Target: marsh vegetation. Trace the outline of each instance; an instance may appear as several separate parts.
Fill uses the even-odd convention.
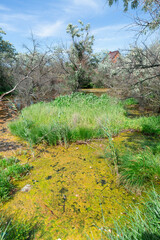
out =
[[[81,220],[95,211],[96,208],[103,209],[103,212],[98,214],[93,221],[95,230],[87,230],[83,238],[92,239],[92,234],[98,239],[98,234],[99,228],[103,239],[147,239],[149,235],[154,239],[158,239],[159,235],[158,221],[159,217],[159,205],[158,185],[160,178],[160,164],[159,160],[160,148],[159,137],[160,127],[158,115],[148,116],[139,116],[131,118],[127,111],[130,111],[131,106],[138,104],[136,99],[119,100],[105,94],[98,97],[92,94],[74,93],[70,95],[60,96],[53,101],[48,103],[42,102],[35,104],[23,109],[17,119],[9,123],[9,127],[12,133],[27,141],[35,149],[40,146],[44,146],[50,145],[48,152],[53,148],[52,145],[59,145],[60,148],[66,146],[65,155],[57,160],[56,164],[51,164],[52,155],[56,156],[58,153],[47,154],[42,159],[36,149],[34,155],[40,157],[39,161],[36,160],[34,165],[35,171],[31,179],[36,183],[39,190],[42,194],[47,191],[47,198],[50,199],[47,208],[51,209],[56,216],[65,212],[66,216],[66,227],[69,227],[68,219],[72,211],[77,218],[77,213]],[[113,189],[113,181],[115,189],[120,189],[124,187],[122,200],[129,194],[131,199],[125,200],[124,209],[119,211],[126,211],[115,224],[113,222],[114,218],[112,215],[112,221],[104,221],[100,227],[99,220],[107,218],[106,211],[112,211],[110,205],[107,207],[108,202],[103,201],[100,208],[97,192],[103,199],[109,192],[108,186]],[[95,202],[91,200],[91,193],[89,193],[87,203],[91,202],[89,206],[74,199],[74,187],[72,188],[67,175],[74,176],[74,182],[81,181],[77,190],[76,199],[79,195],[83,198],[82,189],[98,188],[86,178],[82,177],[84,172],[89,174],[88,169],[97,169],[96,178],[96,185],[101,183],[102,190],[98,189],[94,192],[94,196]],[[99,141],[103,146],[103,153],[100,158],[94,158],[92,152],[96,145],[90,145],[93,140]],[[54,190],[57,194],[58,198],[49,194],[51,190],[47,182],[53,180],[58,182],[62,182],[62,192],[58,193],[58,188],[54,185]],[[79,156],[69,152],[67,149],[76,149],[72,142],[88,146],[90,146],[89,161],[85,151],[86,147],[82,147],[78,146],[76,151],[82,150]],[[41,164],[43,171],[38,173],[44,175],[45,180],[45,191],[43,182],[40,186],[35,178],[39,170]],[[56,237],[60,236],[67,237],[69,233],[58,230]],[[131,200],[135,198],[136,194],[144,196],[134,204]],[[51,201],[58,201],[63,210],[61,211],[58,206],[53,207]],[[73,167],[71,160],[67,161],[70,153],[77,166]],[[84,235],[84,230],[77,221],[80,230]],[[149,215],[152,210],[152,219],[149,220]],[[91,222],[85,223],[88,229]],[[52,167],[57,173],[53,175],[52,171]],[[111,193],[112,203],[114,203],[113,195]],[[62,197],[66,195],[67,203]],[[109,180],[111,174],[114,180]],[[50,237],[52,237],[52,230],[50,229]],[[35,188],[35,197],[38,194]],[[144,192],[153,192],[149,195]],[[69,230],[71,237],[73,233]],[[17,201],[22,197],[18,196]],[[81,159],[85,160],[81,164]],[[112,183],[107,186],[107,182]],[[85,214],[84,207],[87,209]],[[102,197],[99,191],[102,191]],[[129,209],[125,209],[126,205]],[[51,165],[51,172],[49,169]]]
[[[72,42],[68,49],[62,45],[47,47],[43,52],[42,47],[32,34],[32,48],[25,46],[26,52],[17,54],[13,46],[3,39],[4,32],[0,29],[0,42],[1,46],[0,59],[0,102],[7,95],[11,94],[7,108],[12,112],[16,113],[16,118],[6,123],[7,118],[1,115],[2,121],[0,127],[1,137],[0,142],[3,146],[12,140],[11,149],[3,148],[4,155],[0,159],[0,196],[1,212],[0,239],[68,239],[101,239],[156,240],[160,239],[160,203],[159,194],[160,172],[160,117],[159,113],[160,93],[160,43],[156,41],[151,45],[142,47],[134,46],[122,53],[116,60],[111,58],[107,51],[98,53],[93,53],[94,36],[90,35],[90,25],[79,21],[80,26],[69,24],[66,32],[70,35]],[[22,193],[20,189],[29,183],[33,187],[26,193]],[[143,6],[152,10],[153,5],[148,4]],[[150,22],[153,29],[157,27],[154,22]],[[136,7],[138,3],[134,1],[131,7]],[[125,1],[126,11],[128,6],[128,1]],[[16,142],[21,143],[14,148]]]

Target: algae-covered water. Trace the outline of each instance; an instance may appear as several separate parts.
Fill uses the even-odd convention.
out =
[[[29,192],[25,192],[17,191],[13,198],[1,208],[9,214],[14,214],[14,219],[29,220],[36,217],[36,221],[41,223],[41,229],[44,235],[40,239],[85,239],[86,235],[92,233],[98,240],[99,234],[99,230],[95,225],[103,227],[103,216],[105,219],[105,224],[111,229],[114,219],[119,219],[121,215],[125,214],[124,206],[129,208],[131,203],[135,202],[137,197],[131,194],[127,193],[123,187],[117,187],[116,178],[112,173],[105,159],[101,157],[105,147],[106,141],[96,141],[91,143],[78,145],[74,144],[70,145],[67,149],[62,146],[50,147],[39,146],[30,153],[25,150],[17,150],[14,155],[23,162],[29,162],[33,167],[33,169],[28,177],[22,181],[17,182],[17,190],[23,188],[26,184],[30,184],[32,188]],[[31,157],[34,151],[35,156]]]
[[[5,204],[1,205],[1,210],[5,211],[6,215],[11,215],[14,219],[22,221],[35,221],[39,223],[40,228],[34,239],[86,239],[86,235],[93,236],[98,240],[100,236],[100,232],[96,226],[102,227],[104,225],[103,220],[105,217],[105,224],[110,230],[114,220],[120,218],[125,212],[124,206],[130,209],[130,204],[135,203],[137,197],[129,193],[122,187],[118,186],[116,177],[112,172],[108,164],[107,159],[103,157],[105,148],[107,144],[107,140],[99,140],[91,142],[80,142],[76,144],[72,144],[67,147],[61,146],[50,147],[43,144],[33,148],[18,138],[11,135],[8,130],[5,120],[1,122],[0,130],[1,134],[1,142],[7,147],[9,143],[11,147],[1,148],[1,154],[4,157],[14,156],[20,160],[22,164],[28,162],[34,167],[29,174],[21,181],[16,182],[17,190],[12,199]],[[21,189],[28,184],[31,186],[31,190],[27,192],[22,192]]]

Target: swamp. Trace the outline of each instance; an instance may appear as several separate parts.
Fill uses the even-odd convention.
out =
[[[120,0],[118,5],[116,0],[99,1],[93,0],[26,1],[2,0],[0,7],[0,240],[160,240],[160,43],[159,39],[160,13],[160,5],[159,0],[142,1],[136,0]],[[133,15],[133,23],[129,17]],[[89,24],[88,19],[93,27]]]
[[[160,120],[158,115],[148,111],[141,113],[138,109],[138,104],[132,104],[134,100],[119,100],[104,93],[100,96],[82,93],[73,94],[59,97],[52,102],[46,103],[38,103],[22,110],[18,117],[13,109],[8,107],[8,101],[1,102],[1,124],[0,128],[1,136],[0,142],[1,148],[1,181],[2,190],[1,195],[1,209],[4,215],[12,218],[13,224],[12,228],[18,229],[20,236],[13,239],[24,239],[25,234],[32,239],[55,239],[121,239],[121,235],[133,234],[133,240],[144,234],[155,234],[154,239],[159,239],[159,225],[155,221],[158,216],[153,216],[153,222],[148,223],[147,211],[152,211],[156,207],[155,212],[160,210],[159,199],[160,164],[159,159],[160,145],[159,138],[160,128],[157,124]],[[7,171],[12,187],[8,187],[8,183],[3,182],[3,170]],[[137,219],[135,222],[136,226],[132,226],[131,217],[135,219],[135,215]],[[143,229],[138,229],[138,221],[144,224]],[[9,227],[3,226],[9,234],[13,234]],[[152,203],[151,210],[145,206]],[[118,116],[118,124],[113,121]],[[19,161],[23,169],[18,168]],[[133,228],[133,233],[127,229]],[[155,207],[155,201],[159,203]],[[23,226],[18,226],[23,223]]]

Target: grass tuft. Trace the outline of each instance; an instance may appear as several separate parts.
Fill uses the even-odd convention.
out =
[[[55,145],[59,143],[73,142],[79,140],[83,140],[97,138],[106,138],[106,133],[105,128],[110,128],[110,132],[114,135],[118,134],[122,129],[136,129],[148,134],[160,135],[160,117],[153,116],[148,118],[142,117],[135,119],[127,118],[123,102],[108,96],[105,94],[100,97],[98,97],[92,94],[76,93],[72,93],[71,95],[61,96],[49,103],[40,102],[22,110],[21,114],[18,119],[10,123],[9,127],[12,133],[23,138],[32,144],[36,144],[45,141],[51,145]]]
[[[0,223],[0,240],[30,240],[35,239],[35,234],[38,229],[38,227],[33,220],[29,222],[16,221],[9,217],[6,217],[4,213],[3,215],[1,212]]]
[[[12,158],[6,159],[8,158],[2,158],[4,159],[0,159],[0,201],[3,202],[9,199],[11,196],[15,188],[14,184],[14,180],[18,180],[22,178],[22,176],[26,175],[27,174],[31,167],[27,164],[21,165],[17,159],[16,158]]]
[[[150,184],[155,181],[160,180],[160,169],[159,154],[155,155],[154,155],[150,149],[146,149],[137,154],[132,152],[129,152],[124,155],[120,157],[119,171],[120,175],[120,182],[131,189],[135,189],[135,191],[142,189],[145,186]]]

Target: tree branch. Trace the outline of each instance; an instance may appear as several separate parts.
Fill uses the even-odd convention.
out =
[[[37,65],[33,68],[31,70],[28,74],[17,83],[14,87],[14,89],[13,87],[10,91],[3,93],[0,97],[0,101],[1,101],[3,97],[15,91],[16,89],[20,84],[21,83],[26,80],[26,79],[30,77],[31,73],[39,66],[39,64]]]

